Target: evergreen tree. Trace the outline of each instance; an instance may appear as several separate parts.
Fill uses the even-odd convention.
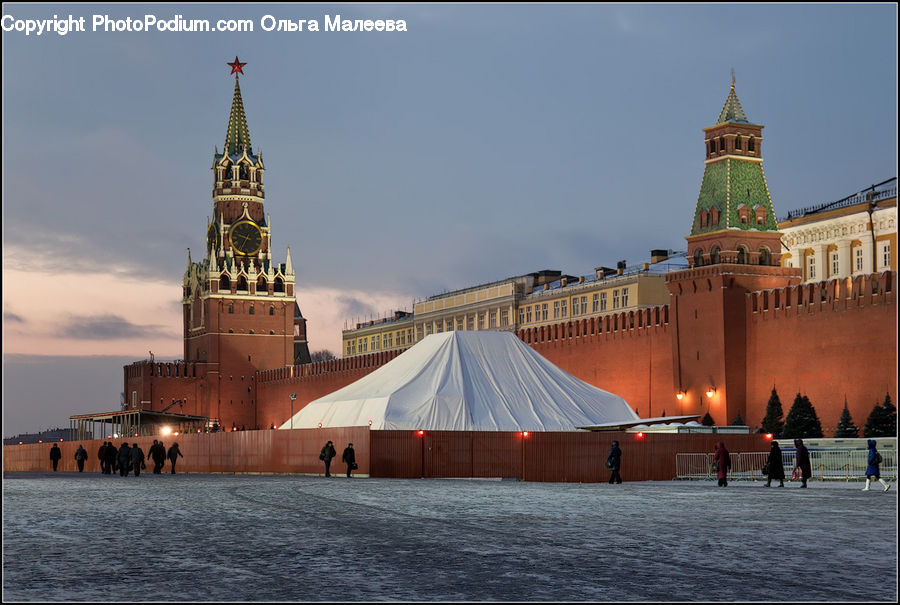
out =
[[[847,406],[846,397],[845,399],[845,404],[834,435],[835,438],[855,438],[859,436],[859,429],[853,422]]]
[[[876,403],[866,422],[864,429],[864,437],[892,437],[897,435],[896,416],[896,409],[891,400],[889,394],[887,394],[883,405]]]
[[[732,425],[735,426],[742,426],[745,424],[743,420],[739,411],[738,411],[737,415],[733,421],[732,420]]]
[[[782,405],[780,399],[774,386],[769,400],[767,404],[766,413],[761,425],[763,433],[771,433],[775,439],[781,438],[784,424]]]
[[[807,396],[801,396],[799,392],[795,398],[794,403],[787,416],[783,427],[782,436],[786,438],[821,438],[823,435],[820,422],[816,414],[815,410]]]
[[[709,413],[708,411],[701,420],[701,424],[705,426],[714,426],[715,422]]]

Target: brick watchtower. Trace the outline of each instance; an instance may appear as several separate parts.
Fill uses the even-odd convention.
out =
[[[690,234],[687,238],[690,269],[669,274],[667,279],[675,325],[672,331],[675,389],[681,414],[702,414],[709,412],[717,424],[731,424],[739,414],[746,421],[747,362],[746,310],[747,292],[798,284],[800,280],[800,270],[780,267],[781,239],[763,170],[761,153],[762,127],[749,122],[736,95],[733,78],[731,89],[716,124],[704,130],[706,150],[705,169]]]
[[[305,335],[305,320],[299,312],[294,291],[295,276],[289,247],[283,264],[273,263],[271,222],[264,212],[265,191],[263,177],[265,170],[261,152],[253,152],[238,79],[244,65],[236,59],[230,64],[236,81],[223,151],[215,150],[213,164],[213,217],[206,230],[206,252],[201,262],[191,262],[190,250],[183,283],[184,333],[184,360],[191,362],[206,362],[209,393],[202,415],[221,419],[225,425],[255,426],[257,397],[254,374],[258,370],[279,368],[308,360],[309,356]]]

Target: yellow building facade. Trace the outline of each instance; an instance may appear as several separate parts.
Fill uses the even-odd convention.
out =
[[[655,249],[649,262],[628,270],[622,262],[617,269],[598,267],[592,276],[572,276],[549,270],[540,271],[429,297],[414,304],[413,313],[398,312],[392,317],[357,324],[355,328],[342,332],[342,351],[345,358],[381,351],[403,350],[431,334],[456,330],[499,330],[512,331],[556,323],[572,319],[582,319],[667,304],[670,297],[664,281],[667,271],[683,269],[688,265],[683,254]]]
[[[897,270],[897,179],[895,177],[860,192],[837,201],[793,211],[778,223],[783,245],[782,265],[803,269],[803,282],[808,283],[893,270]]]

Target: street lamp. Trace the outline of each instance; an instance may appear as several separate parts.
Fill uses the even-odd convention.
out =
[[[291,414],[291,429],[293,429],[293,417],[294,413],[293,411],[294,401],[296,398],[296,393],[291,393],[289,396],[290,400]]]

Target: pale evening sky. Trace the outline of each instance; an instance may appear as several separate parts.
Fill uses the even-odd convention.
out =
[[[714,125],[728,92],[734,67],[737,93],[750,121],[764,125],[764,166],[776,213],[837,199],[894,176],[897,168],[897,8],[895,4],[553,5],[55,4],[3,4],[4,25],[20,20],[85,16],[87,32],[3,33],[3,435],[67,425],[70,414],[116,409],[123,386],[122,364],[148,357],[181,358],[181,285],[189,247],[196,261],[204,250],[206,219],[212,212],[210,167],[215,146],[223,146],[233,87],[227,61],[246,61],[241,89],[254,149],[264,153],[275,262],[282,262],[290,245],[300,307],[308,320],[310,349],[340,351],[340,330],[347,323],[410,308],[414,299],[542,269],[585,275],[598,265],[644,262],[651,248],[684,249],[703,172],[703,128]],[[92,15],[141,18],[250,19],[254,32],[93,32]],[[262,17],[324,20],[339,13],[345,19],[404,19],[408,32],[263,32]]]

